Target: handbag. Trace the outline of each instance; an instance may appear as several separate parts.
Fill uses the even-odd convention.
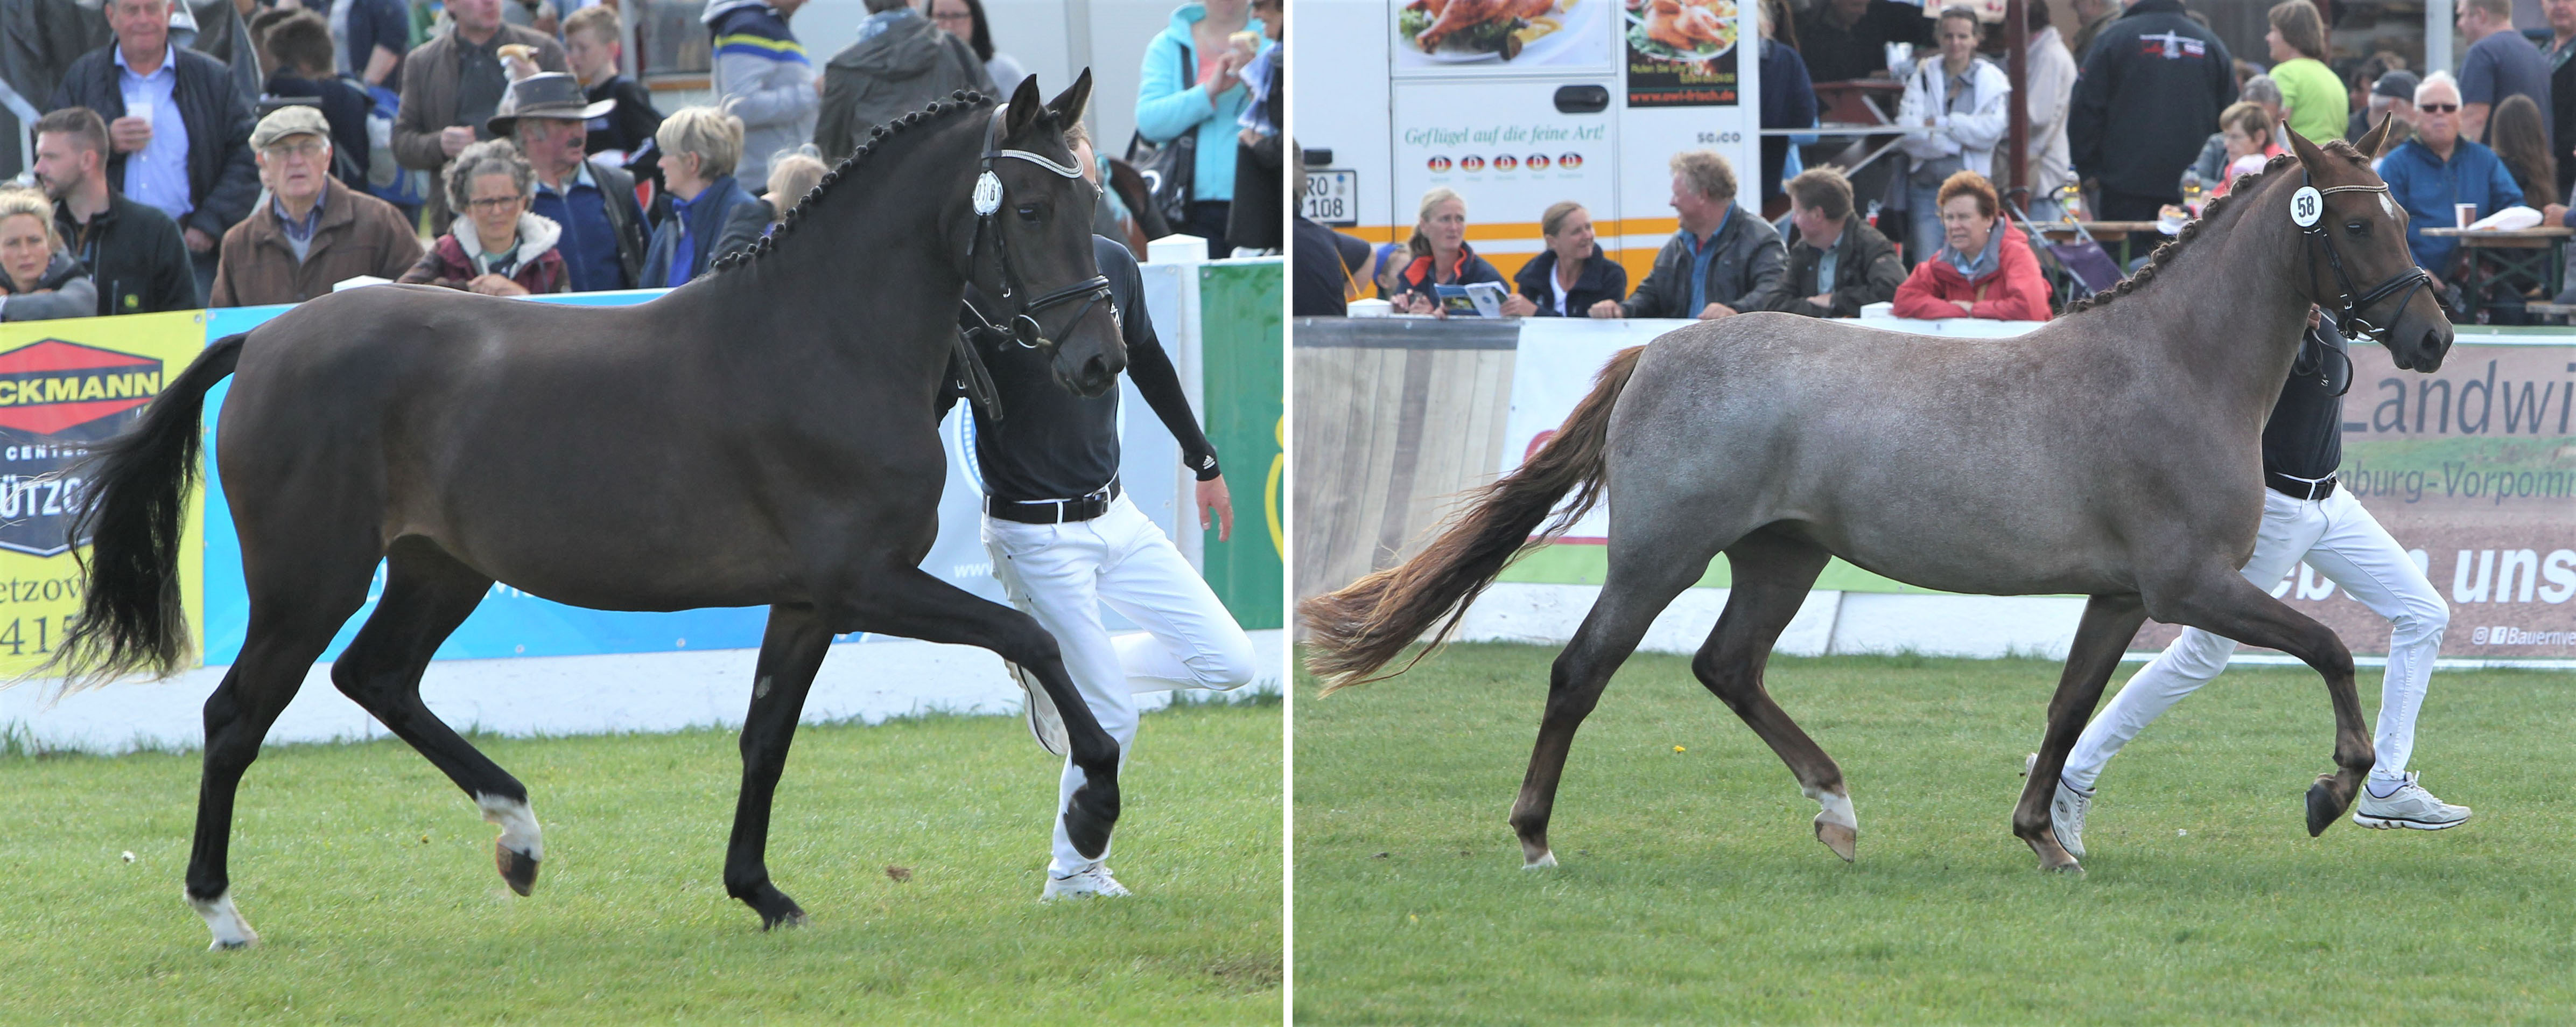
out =
[[[1176,230],[1189,222],[1198,132],[1193,128],[1166,142],[1158,144],[1147,139],[1139,132],[1131,138],[1125,159],[1145,181],[1149,189],[1152,210],[1168,225]],[[1193,81],[1191,51],[1185,44],[1178,51],[1182,82]]]

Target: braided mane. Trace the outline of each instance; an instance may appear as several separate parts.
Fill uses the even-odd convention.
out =
[[[2069,316],[2104,306],[2117,299],[2139,291],[2150,284],[2158,270],[2171,264],[2182,250],[2203,234],[2204,227],[2218,220],[2238,204],[2238,198],[2246,195],[2275,172],[2298,164],[2294,154],[2285,153],[2269,161],[2263,170],[2237,179],[2226,196],[2220,197],[2205,208],[2202,216],[2187,223],[2178,235],[2157,247],[2144,265],[2109,289],[2069,304],[2061,316]],[[2369,159],[2349,143],[2342,140],[2329,140],[2319,146],[2327,154],[2342,158],[2358,167],[2368,168]]]
[[[933,102],[925,109],[914,111],[874,128],[867,139],[819,180],[773,228],[752,243],[718,256],[709,266],[709,274],[732,270],[774,250],[780,239],[796,228],[824,197],[896,136],[955,116],[958,112],[988,108],[997,101],[976,91],[960,90],[952,93],[948,102]]]

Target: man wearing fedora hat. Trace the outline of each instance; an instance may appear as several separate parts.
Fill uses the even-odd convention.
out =
[[[564,234],[556,247],[565,261],[571,292],[598,291],[638,287],[647,248],[647,236],[631,173],[604,162],[588,160],[585,155],[588,120],[609,114],[619,103],[615,98],[589,102],[574,75],[547,71],[514,82],[487,128],[496,137],[511,138],[536,171],[537,185],[530,212],[557,222]]]
[[[332,180],[333,147],[329,123],[317,108],[298,105],[280,108],[259,121],[250,138],[262,181],[270,191],[270,203],[229,228],[220,245],[220,260],[209,297],[209,307],[296,303],[328,293],[340,281],[367,274],[392,280],[408,270],[421,254],[421,246],[411,227],[392,204]]]

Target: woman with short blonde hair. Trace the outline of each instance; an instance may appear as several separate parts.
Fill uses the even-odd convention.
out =
[[[82,266],[62,250],[54,222],[54,205],[39,189],[0,186],[0,321],[26,321],[95,316],[98,308],[94,284]]]
[[[664,120],[655,135],[666,193],[671,201],[671,214],[653,228],[640,284],[645,287],[677,287],[704,273],[715,257],[721,255],[725,230],[740,207],[756,207],[759,202],[732,175],[743,155],[743,120],[711,106],[692,106],[675,111]]]
[[[1485,282],[1503,283],[1501,273],[1477,254],[1466,242],[1466,203],[1461,195],[1445,187],[1435,187],[1423,195],[1416,227],[1407,247],[1411,260],[1398,274],[1399,293],[1394,300],[1397,312],[1443,316],[1437,287]]]

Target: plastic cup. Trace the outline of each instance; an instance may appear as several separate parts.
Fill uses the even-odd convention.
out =
[[[2474,203],[2455,203],[2454,207],[2455,213],[2456,228],[2463,229],[2469,228],[2478,218],[2478,205]]]

